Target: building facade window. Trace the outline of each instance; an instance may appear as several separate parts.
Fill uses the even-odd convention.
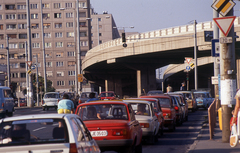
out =
[[[10,5],[5,5],[5,9],[8,10],[16,10],[15,4],[8,4]]]
[[[80,41],[80,46],[88,46],[88,41]]]
[[[66,14],[66,18],[73,18],[73,12],[69,12],[67,13]]]
[[[69,80],[69,85],[71,86],[75,85],[75,80]]]
[[[53,75],[52,71],[47,71],[46,73],[47,77],[52,77]]]
[[[73,4],[71,3],[65,3],[65,8],[72,8],[73,6]]]
[[[18,29],[27,29],[27,24],[26,23],[24,24],[18,24]]]
[[[56,57],[63,57],[63,53],[56,53]]]
[[[46,53],[45,56],[47,58],[51,58],[52,56],[52,54],[50,53]]]
[[[43,16],[43,20],[44,19],[50,18],[50,13],[43,13],[42,18]]]
[[[55,33],[55,38],[59,38],[63,37],[62,32],[59,32]]]
[[[80,37],[86,37],[87,36],[87,32],[86,31],[84,32],[80,32]]]
[[[45,44],[45,48],[51,48],[51,42],[46,42]]]
[[[61,3],[54,3],[54,8],[56,9],[61,8]]]
[[[6,24],[6,28],[7,30],[11,30],[16,29],[16,24]]]
[[[43,24],[44,28],[50,28],[51,26],[51,24],[49,23],[45,23]]]
[[[26,78],[26,73],[20,73],[20,77],[22,78]]]
[[[57,86],[64,86],[65,85],[65,81],[57,81]]]
[[[32,48],[40,48],[40,43],[32,43]]]
[[[46,67],[52,67],[52,62],[46,62]]]
[[[67,32],[67,37],[74,37],[74,32]]]
[[[36,12],[35,14],[31,14],[31,19],[38,19],[38,14]]]
[[[68,76],[75,76],[75,71],[68,71]]]
[[[24,4],[19,4],[18,6],[17,4],[17,9],[21,10],[25,10],[26,9],[26,5]]]
[[[19,48],[21,49],[25,48],[25,43],[19,43]]]
[[[39,38],[39,33],[32,33],[32,38]]]
[[[75,52],[74,51],[70,51],[68,52],[67,53],[68,57],[74,57],[75,56]]]
[[[64,72],[60,71],[62,72],[56,72],[57,77],[61,77],[64,76]]]
[[[25,63],[20,63],[20,68],[25,68],[26,64],[25,66]]]
[[[37,9],[38,8],[38,4],[30,4],[30,9]]]
[[[27,19],[27,14],[18,14],[18,19]]]
[[[75,45],[75,43],[73,42],[68,42],[67,45],[67,47],[74,47]]]
[[[75,61],[68,61],[68,67],[76,66],[75,65]]]
[[[4,39],[4,34],[0,34],[0,40]]]
[[[67,22],[66,25],[67,28],[72,28],[73,26],[73,22]]]
[[[0,10],[2,10],[2,5],[0,3]]]
[[[27,34],[25,33],[23,34],[19,34],[19,39],[27,39]]]
[[[79,12],[79,17],[86,17],[86,12]]]
[[[9,43],[9,49],[17,49],[18,48],[18,44],[16,43]]]
[[[16,39],[17,38],[17,34],[8,34],[6,35],[10,38],[8,39]]]
[[[60,62],[56,62],[56,67],[60,67],[64,66],[64,62],[62,61],[58,61]]]
[[[55,23],[55,28],[62,28],[62,23]]]
[[[56,42],[55,45],[55,47],[63,47],[63,42]]]
[[[0,24],[0,30],[3,30],[3,24]]]
[[[50,4],[48,3],[43,3],[42,6],[43,9],[47,9],[50,8]]]
[[[44,33],[44,38],[51,38],[51,33]]]
[[[19,68],[19,64],[17,63],[10,63],[10,68]]]
[[[0,49],[4,49],[4,44],[0,44]],[[2,59],[2,58],[1,57],[1,59]]]
[[[9,20],[14,19],[16,19],[16,14],[6,14],[6,18],[4,18],[8,20],[9,18]]]
[[[39,24],[37,24],[33,23],[32,25],[31,23],[31,28],[34,29],[38,29],[39,28]]]
[[[86,2],[79,2],[79,8],[83,8],[87,7],[87,6]]]
[[[79,26],[82,27],[86,27],[86,22],[79,22]]]
[[[0,20],[2,20],[2,14],[0,14]]]
[[[18,58],[18,54],[9,54],[9,59],[17,59]]]
[[[11,73],[11,78],[18,78],[18,73]]]
[[[61,18],[61,13],[54,13],[54,18]]]

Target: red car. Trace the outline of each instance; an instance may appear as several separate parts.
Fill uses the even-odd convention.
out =
[[[138,153],[142,153],[142,131],[141,127],[139,123],[136,119],[132,108],[130,104],[124,102],[119,100],[102,100],[104,101],[92,102],[85,103],[78,105],[78,106],[75,112],[83,121],[91,133],[92,136],[96,141],[102,152],[111,150],[124,153],[128,152],[132,152],[134,150]]]
[[[163,113],[164,119],[164,126],[169,128],[170,131],[174,131],[176,126],[176,111],[173,105],[172,98],[168,95],[152,95],[148,96],[140,96],[140,98],[154,98],[158,99]]]
[[[103,92],[102,92],[99,94],[100,100],[114,100],[118,98],[118,96],[113,92],[115,91],[106,91],[108,92],[105,91]]]

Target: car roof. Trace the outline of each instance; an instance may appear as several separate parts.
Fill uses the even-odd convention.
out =
[[[140,96],[140,98],[170,98],[169,95],[165,94],[159,94],[155,95],[150,95],[144,96]]]
[[[147,101],[143,99],[143,100],[136,99],[130,100],[132,99],[125,99],[127,100],[123,99],[124,102],[131,103],[136,103],[147,104],[145,103],[150,104],[152,103],[148,101]]]
[[[210,93],[207,91],[194,91],[194,93]]]
[[[0,86],[1,89],[9,89],[10,91],[10,88],[5,86]]]
[[[141,100],[154,101],[158,101],[158,99],[154,98],[127,98],[122,100],[133,100],[131,99],[136,100]]]
[[[55,93],[59,94],[59,92],[47,92],[44,94],[50,94]]]
[[[38,114],[24,115],[11,117],[3,118],[4,119],[0,120],[0,122],[3,121],[3,122],[10,121],[22,120],[31,119],[37,119],[46,118],[44,119],[51,118],[60,118],[58,119],[63,118],[66,116],[76,116],[73,114],[61,114],[53,113],[51,114]]]
[[[123,100],[100,100],[96,101],[92,101],[85,103],[80,104],[81,106],[84,105],[90,105],[105,104],[114,104],[112,103],[121,104],[126,104],[127,106],[127,103],[122,101]]]

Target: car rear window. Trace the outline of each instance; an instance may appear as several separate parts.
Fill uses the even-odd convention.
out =
[[[59,98],[59,95],[57,94],[45,94],[44,98]]]
[[[101,93],[100,97],[114,97],[114,94],[112,93]]]
[[[65,143],[69,142],[67,128],[64,120],[62,119],[34,119],[30,120],[21,120],[9,122],[2,122],[0,125],[0,147],[3,146],[9,146],[26,145],[37,144],[58,143]]]
[[[12,98],[11,90],[3,90],[4,94],[4,97],[7,98]]]
[[[133,109],[133,110],[135,113],[135,115],[141,115],[150,116],[151,115],[150,112],[150,108],[148,104],[140,103],[131,103],[131,105]]]
[[[197,98],[206,98],[205,94],[203,93],[194,93],[194,96]]]
[[[166,108],[170,108],[171,106],[170,99],[166,98],[158,98],[158,99],[160,103],[161,107]]]
[[[117,104],[98,104],[94,105],[86,105],[79,107],[78,112],[78,114],[83,121],[90,120],[108,120],[113,119],[128,120],[128,115],[127,110],[125,105]]]

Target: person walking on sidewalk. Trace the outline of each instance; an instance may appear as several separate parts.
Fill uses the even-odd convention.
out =
[[[167,93],[172,92],[172,87],[170,85],[169,83],[166,89],[167,91]]]
[[[230,128],[234,123],[236,124],[238,114],[240,106],[240,90],[238,89],[235,97],[236,101],[236,104],[233,112],[233,116],[230,124]]]

